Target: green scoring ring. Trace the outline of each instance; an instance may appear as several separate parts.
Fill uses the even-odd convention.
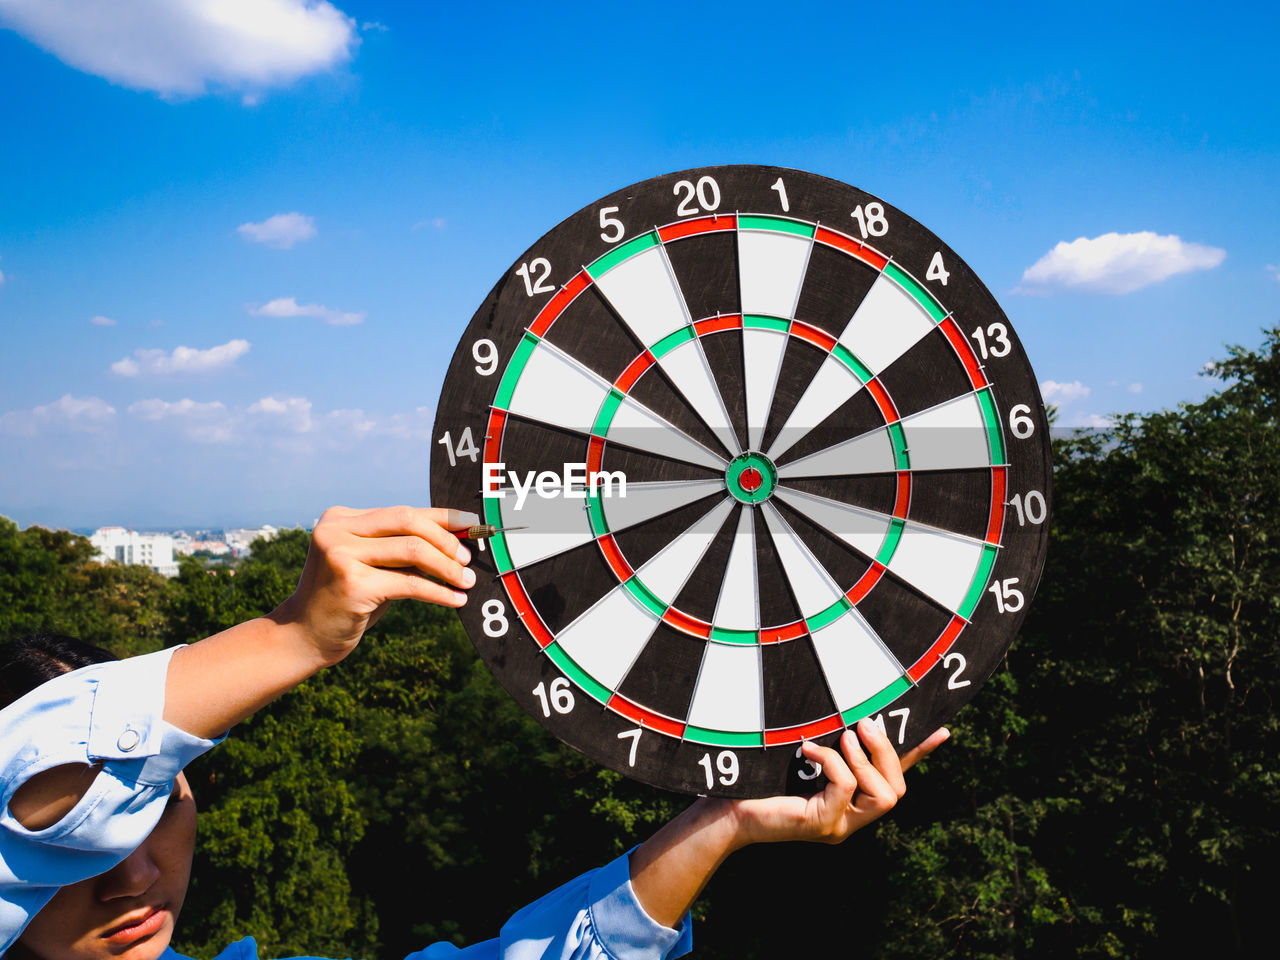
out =
[[[754,452],[746,452],[731,460],[726,472],[725,484],[731,495],[739,501],[748,504],[761,503],[770,497],[777,484],[777,470],[771,460],[762,454]]]

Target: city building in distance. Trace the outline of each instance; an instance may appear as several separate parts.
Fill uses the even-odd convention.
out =
[[[199,531],[193,536],[181,530],[170,533],[144,533],[118,526],[99,527],[88,539],[97,551],[93,559],[102,563],[113,562],[148,566],[167,577],[175,576],[179,570],[175,556],[203,552],[215,557],[244,557],[249,555],[252,542],[259,538],[274,539],[279,529],[269,524],[258,528],[239,528],[222,531]]]
[[[174,539],[169,534],[141,533],[119,526],[100,527],[88,538],[97,551],[94,559],[100,562],[116,562],[124,564],[136,564],[148,566],[167,577],[175,576],[179,569],[174,557]]]

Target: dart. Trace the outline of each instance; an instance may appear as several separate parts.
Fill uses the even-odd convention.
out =
[[[508,526],[498,527],[491,524],[479,524],[468,527],[463,536],[464,539],[486,539],[491,537],[498,533],[514,530],[526,529],[527,525]]]

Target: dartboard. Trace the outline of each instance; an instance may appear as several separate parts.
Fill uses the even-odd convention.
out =
[[[880,199],[840,182],[805,172],[767,166],[713,166],[648,179],[588,205],[545,234],[506,270],[466,328],[448,369],[436,417],[431,469],[432,502],[475,512],[500,529],[472,562],[479,578],[459,616],[483,658],[512,696],[559,739],[624,775],[684,793],[737,797],[812,792],[824,783],[820,771],[799,754],[803,738],[832,746],[845,728],[870,717],[904,753],[957,711],[999,664],[1025,614],[1045,557],[1050,497],[1048,424],[1034,374],[1006,315],[969,267],[925,227]]]

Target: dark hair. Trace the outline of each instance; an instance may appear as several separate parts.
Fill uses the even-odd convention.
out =
[[[0,644],[0,709],[7,706],[42,684],[63,674],[92,664],[118,660],[116,656],[108,651],[72,637],[45,633],[37,633],[23,638]]]

